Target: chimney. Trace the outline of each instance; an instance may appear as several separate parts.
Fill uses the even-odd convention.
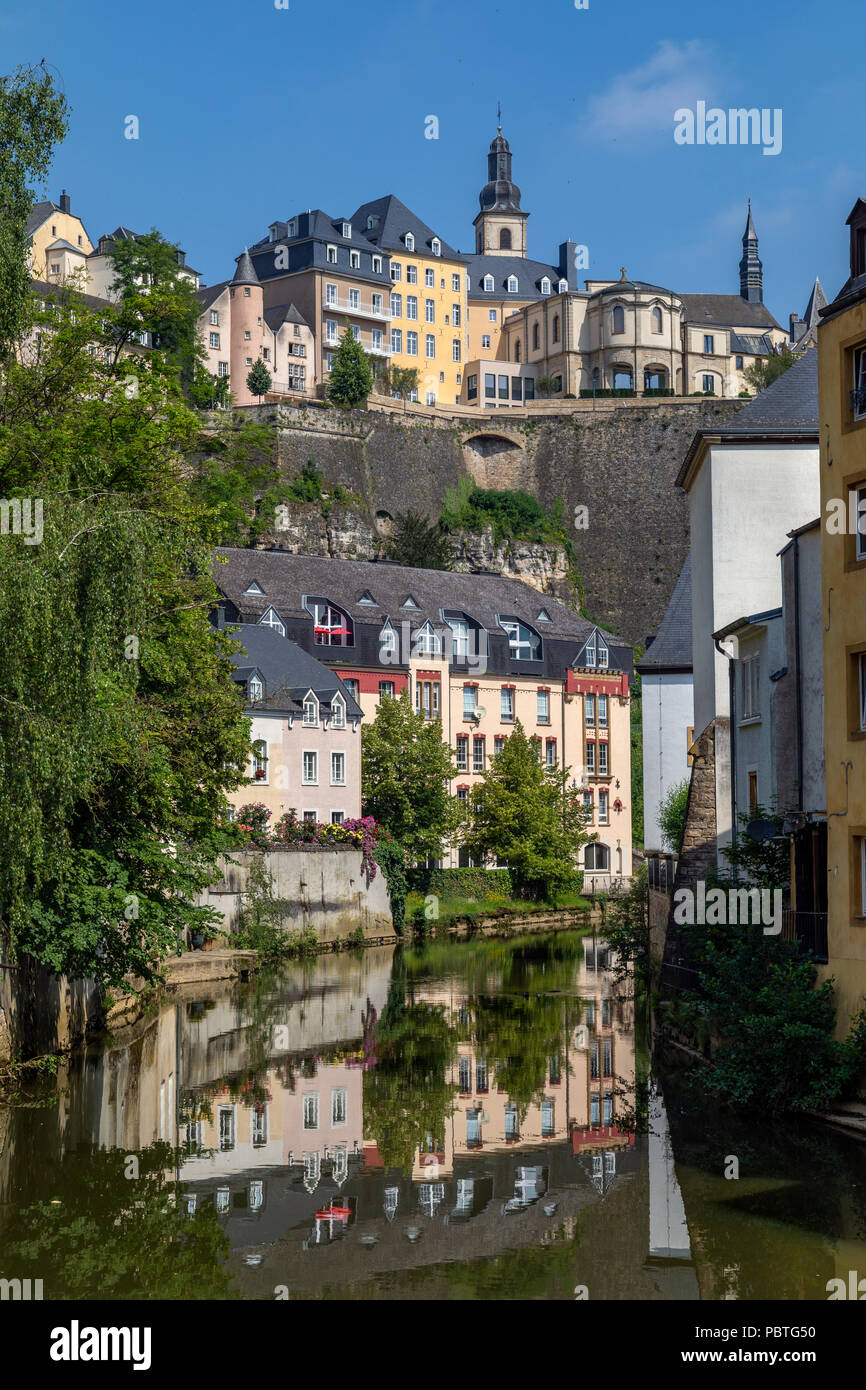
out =
[[[59,207],[60,211],[64,213],[70,213],[70,197],[64,188],[61,192]]]
[[[791,343],[796,343],[799,339],[806,327],[805,322],[796,312],[789,315],[789,338]]]
[[[559,245],[558,267],[561,278],[566,279],[570,289],[578,289],[578,284],[576,261],[576,255],[577,247],[575,242],[570,239]]]

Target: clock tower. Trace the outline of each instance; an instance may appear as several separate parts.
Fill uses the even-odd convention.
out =
[[[526,224],[529,214],[521,210],[520,203],[521,193],[511,176],[512,157],[509,144],[502,134],[500,123],[496,137],[491,143],[488,155],[488,181],[479,194],[480,210],[474,221],[476,236],[476,253],[482,255],[496,255],[526,258]]]

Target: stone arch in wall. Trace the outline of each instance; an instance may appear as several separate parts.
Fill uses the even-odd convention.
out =
[[[463,455],[469,474],[479,487],[506,489],[519,487],[525,459],[525,454],[522,439],[490,430],[470,436],[463,444]]]

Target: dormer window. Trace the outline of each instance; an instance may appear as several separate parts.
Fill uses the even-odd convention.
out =
[[[391,624],[387,619],[380,630],[379,641],[379,649],[380,659],[384,659],[385,654],[396,652],[397,638],[396,633]]]
[[[282,636],[286,635],[285,626],[273,606],[270,606],[262,616],[259,621],[259,625],[267,626],[275,630]]]
[[[441,241],[437,238],[433,238],[431,245],[432,254],[437,257],[441,255]]]
[[[499,623],[509,638],[509,654],[512,660],[540,660],[541,650],[541,638],[528,625],[515,618],[502,618]]]
[[[414,252],[415,248],[415,240],[414,236],[411,232],[407,232],[404,239],[405,247],[408,252]]]
[[[518,278],[514,275],[508,276],[507,287],[509,293],[517,293],[518,289]]]
[[[360,252],[356,250],[350,250],[350,268],[360,269],[361,261]]]
[[[252,676],[249,681],[247,687],[247,694],[249,703],[258,703],[263,697],[263,685],[261,680],[256,676]]]
[[[441,655],[441,638],[435,631],[429,620],[416,632],[413,643],[414,651],[421,655]]]
[[[543,608],[539,613],[536,620],[539,622],[543,622],[550,623],[552,620],[547,610]]]
[[[369,590],[365,590],[357,601],[358,605],[367,605],[378,606],[375,599],[372,595]]]
[[[244,596],[265,596],[264,590],[257,581],[253,580],[244,592]]]
[[[596,629],[591,635],[585,646],[582,665],[589,669],[607,669],[609,664],[609,649],[600,634]]]
[[[319,703],[317,698],[311,690],[305,697],[303,703],[303,727],[317,727],[319,720]]]
[[[342,222],[342,235],[344,239],[351,239],[352,231],[351,223],[346,222]]]
[[[293,218],[288,224],[288,238],[294,238],[297,234],[297,223]]]
[[[372,215],[368,215],[366,226],[368,232],[376,226],[376,218]]]
[[[374,255],[372,258],[372,271],[377,274],[381,274],[383,269],[383,264],[382,257],[378,255]]]
[[[558,283],[558,293],[563,294],[568,292],[569,288],[568,281],[565,279],[561,278]]]
[[[337,264],[338,257],[337,248],[335,245],[328,244],[327,247],[326,257],[329,264]]]
[[[548,296],[551,292],[551,281],[547,276],[541,279],[541,293]]]
[[[331,707],[331,720],[332,726],[336,729],[344,729],[346,726],[346,704],[342,695],[338,693],[334,697]]]
[[[485,292],[493,292],[495,286],[494,283],[494,277],[489,274],[484,277],[483,286]]]
[[[409,609],[419,609],[420,605],[415,600],[413,596],[410,594],[404,598],[400,608]]]
[[[353,644],[353,628],[352,621],[346,613],[323,599],[309,599],[306,605],[314,619],[314,640],[317,645],[336,646],[347,646]]]

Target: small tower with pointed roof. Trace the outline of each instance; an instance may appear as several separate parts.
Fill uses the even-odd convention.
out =
[[[526,224],[529,214],[521,210],[520,202],[521,196],[520,189],[512,180],[512,156],[509,143],[502,134],[500,107],[497,135],[490,145],[488,155],[488,181],[479,194],[480,210],[474,221],[476,233],[476,253],[482,255],[496,255],[526,258],[527,253],[526,244]]]
[[[247,248],[238,259],[235,275],[229,284],[231,315],[230,340],[231,346],[230,369],[231,392],[236,404],[243,405],[258,403],[246,387],[246,378],[251,368],[262,354],[262,345],[264,337],[263,302],[263,290]]]
[[[739,264],[740,280],[740,296],[748,302],[763,303],[762,264],[758,255],[758,239],[752,216],[750,199],[749,199],[746,229],[742,238],[743,256]]]

